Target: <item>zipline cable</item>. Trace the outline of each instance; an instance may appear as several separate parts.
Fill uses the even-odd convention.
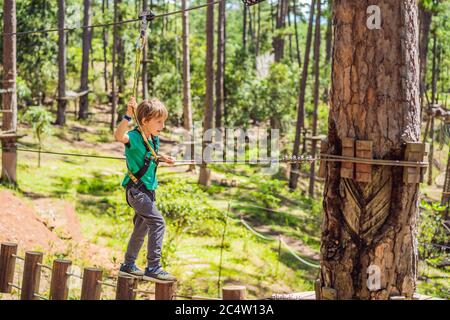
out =
[[[2,33],[2,36],[9,36],[13,35],[20,36],[32,34],[46,33],[62,31],[73,31],[79,29],[85,29],[102,27],[106,27],[131,23],[141,21],[141,18],[132,19],[115,22],[91,25],[72,27],[60,28],[56,28],[40,30],[33,30],[11,33]],[[228,0],[218,0],[213,2],[195,6],[182,10],[178,10],[161,14],[155,15],[154,18],[161,18],[182,13],[200,9],[211,5],[215,5]]]

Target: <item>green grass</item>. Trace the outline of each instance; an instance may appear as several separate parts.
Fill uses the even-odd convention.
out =
[[[301,241],[317,254],[320,247],[321,196],[313,200],[304,195],[302,191],[290,192],[283,181],[264,180],[255,166],[226,166],[211,166],[213,171],[229,181],[236,180],[237,187],[214,185],[208,188],[196,187],[197,175],[184,172],[175,172],[167,168],[160,168],[158,174],[160,185],[158,202],[168,218],[168,227],[165,238],[163,264],[180,279],[178,287],[179,294],[205,295],[213,297],[218,295],[217,287],[220,265],[221,237],[224,225],[223,218],[231,201],[231,216],[236,218],[241,215],[255,227],[262,226],[274,234],[281,234]],[[132,210],[126,204],[123,190],[120,184],[125,171],[124,161],[45,155],[41,156],[42,167],[37,168],[37,154],[20,152],[18,169],[19,195],[25,197],[61,198],[74,204],[82,229],[82,235],[92,243],[124,253],[132,229]],[[262,298],[277,292],[296,292],[312,290],[318,270],[302,265],[283,248],[278,256],[278,243],[259,240],[240,224],[229,219],[224,244],[220,286],[230,283],[247,285],[250,298]],[[44,142],[43,150],[107,155],[111,153],[99,151],[103,144],[112,140],[107,127],[97,126],[94,132],[77,132],[65,129],[55,129],[55,134]],[[449,271],[437,269],[422,263],[419,272],[431,275],[428,281],[419,281],[418,292],[435,296],[448,297],[448,281]],[[45,256],[49,264],[55,257],[71,259],[80,267],[90,266],[90,261],[80,259],[76,253],[77,247],[74,243],[65,253]],[[30,129],[24,128],[28,135],[22,142],[29,148],[36,148]],[[145,266],[145,250],[141,251],[138,261],[139,265]],[[252,204],[264,207],[271,206],[274,211],[251,208]],[[79,297],[79,289],[71,292],[71,299]],[[105,297],[113,298],[113,293],[106,290]],[[114,261],[119,263],[122,257],[113,256]],[[69,120],[69,128],[76,123]],[[266,198],[269,193],[276,199]],[[105,270],[106,276],[113,270]]]

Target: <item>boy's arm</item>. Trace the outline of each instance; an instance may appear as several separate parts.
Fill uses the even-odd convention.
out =
[[[114,136],[116,140],[125,144],[126,144],[129,142],[129,138],[128,133],[127,135],[129,121],[124,118],[123,118],[116,129]]]
[[[128,126],[129,122],[127,119],[123,118],[116,129],[114,136],[116,140],[125,144],[129,143],[129,137],[127,133]],[[136,101],[134,97],[131,97],[131,98],[127,105],[127,109],[126,116],[130,117],[131,119],[133,116],[133,108],[137,108],[137,104]]]

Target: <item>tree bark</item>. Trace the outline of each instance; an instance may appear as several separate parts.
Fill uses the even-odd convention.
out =
[[[225,35],[224,28],[225,30],[225,2],[223,1],[218,4],[218,28],[217,32],[218,36],[217,45],[217,63],[216,90],[216,101],[215,124],[216,128],[222,128],[222,118],[224,106],[224,68],[225,70],[224,61],[224,57]]]
[[[57,115],[55,124],[60,125],[65,125],[66,121],[65,113],[66,111],[67,100],[65,100],[66,94],[65,80],[66,76],[66,48],[65,50],[66,41],[65,30],[64,32],[65,24],[64,20],[65,18],[65,0],[58,0],[58,37],[59,35],[58,42],[58,98]]]
[[[300,138],[304,125],[305,109],[304,105],[305,101],[305,96],[308,73],[309,63],[309,58],[311,49],[312,35],[312,31],[314,15],[314,9],[316,4],[316,0],[311,0],[309,21],[307,35],[303,65],[300,88],[299,93],[298,101],[297,118],[295,139],[294,140],[293,155],[298,156],[300,147]],[[298,173],[299,165],[294,163],[291,166],[289,184],[290,189],[296,189],[299,177]]]
[[[2,93],[2,109],[10,112],[3,113],[2,119],[2,131],[9,131],[15,133],[17,129],[17,104],[16,81],[17,70],[16,61],[16,4],[15,0],[4,0],[3,5],[3,61],[3,88],[6,92]],[[16,174],[17,164],[16,138],[8,139],[2,138],[2,167],[1,180],[17,186],[17,178]]]
[[[89,64],[89,52],[91,45],[92,34],[90,28],[83,28],[82,45],[82,63],[80,85],[80,91],[84,91],[88,90]],[[87,119],[88,103],[88,94],[80,96],[79,105],[79,112],[78,119]],[[91,0],[84,0],[84,14],[83,25],[85,26],[90,25],[91,7]]]
[[[214,59],[214,5],[211,4],[215,1],[213,0],[206,0],[210,4],[207,8],[206,29],[206,63],[205,67],[206,77],[206,89],[205,102],[204,121],[203,125],[204,133],[208,130],[213,128],[214,98],[214,65],[213,67]],[[209,142],[204,137],[202,140],[202,164],[200,168],[199,181],[200,185],[208,186],[210,183],[210,171],[207,167],[204,157],[205,149]]]
[[[321,7],[321,1],[317,1],[316,15],[315,22],[315,30],[314,53],[314,73],[315,77],[314,92],[314,107],[313,112],[312,135],[313,137],[317,135],[318,111],[319,96],[320,74],[319,65],[320,67],[320,51],[321,33],[320,29]],[[315,172],[315,162],[312,162],[310,168],[309,195],[312,198],[314,198]],[[311,142],[312,143],[311,154],[312,158],[315,158],[317,149],[316,145],[317,141],[313,138]]]
[[[417,5],[415,0],[381,0],[376,3],[380,7],[383,22],[380,30],[370,30],[366,27],[367,13],[367,3],[356,0],[335,0],[333,5],[335,37],[333,41],[332,82],[327,144],[323,151],[328,154],[341,155],[341,145],[344,138],[373,141],[373,158],[378,159],[404,159],[404,142],[418,142],[420,138],[419,74]],[[326,179],[324,191],[321,251],[320,294],[323,298],[329,293],[337,299],[387,299],[394,294],[412,298],[416,285],[418,260],[416,234],[417,230],[419,185],[403,183],[403,167],[372,166],[371,182],[363,183],[341,177],[340,171],[341,165],[337,162],[327,162],[326,167]],[[367,280],[380,280],[380,286],[373,285],[368,287]],[[373,272],[368,278],[368,272]]]

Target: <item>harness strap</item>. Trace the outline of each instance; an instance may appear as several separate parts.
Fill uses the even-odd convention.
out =
[[[136,173],[132,173],[128,166],[128,162],[127,165],[129,178],[137,185],[142,177],[146,174],[150,166],[151,161],[154,161],[156,165],[155,170],[155,175],[158,165],[159,165],[159,161],[156,153],[149,143],[144,143],[144,145],[146,149],[146,154],[144,157],[144,164]],[[152,136],[153,145],[156,147],[156,143]],[[151,156],[147,156],[148,152],[151,152],[152,154]],[[134,130],[140,131],[138,127],[137,129]],[[141,137],[143,138],[142,134]]]

